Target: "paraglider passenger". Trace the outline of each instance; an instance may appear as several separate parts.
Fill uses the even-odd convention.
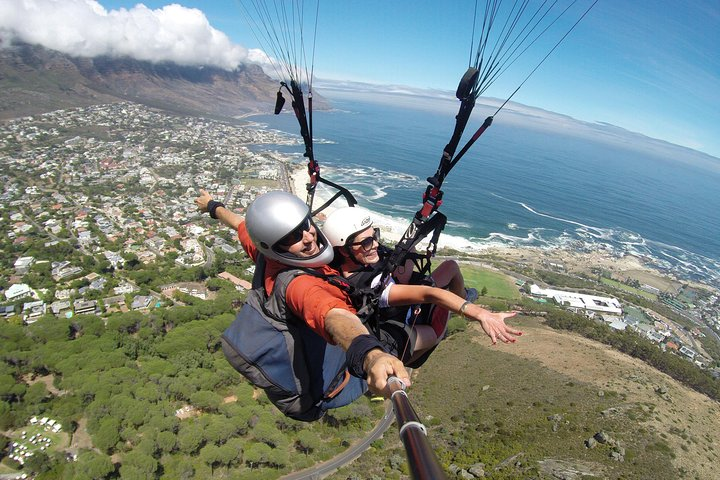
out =
[[[447,260],[432,273],[431,280],[435,286],[402,284],[408,282],[409,267],[399,275],[399,283],[391,276],[386,279],[379,300],[382,334],[394,340],[400,357],[408,364],[412,362],[437,345],[444,336],[450,311],[479,322],[494,344],[498,340],[506,343],[514,341],[523,333],[505,324],[505,319],[514,316],[514,312],[493,313],[473,303],[477,295],[475,289],[466,289],[457,262]],[[335,249],[334,265],[352,285],[360,278],[374,288],[382,280],[380,275],[369,268],[382,260],[381,256],[389,252],[380,246],[379,229],[374,227],[370,212],[360,207],[344,207],[331,212],[323,226],[323,232]],[[413,320],[413,308],[396,309],[392,306],[434,304],[436,308],[429,310],[428,318],[418,321]],[[384,343],[394,343],[383,338]],[[368,271],[373,277],[367,278]]]

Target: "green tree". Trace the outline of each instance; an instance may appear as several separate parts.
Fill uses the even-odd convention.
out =
[[[190,397],[190,402],[195,406],[203,410],[208,411],[216,412],[223,400],[221,396],[213,392],[209,391],[198,391],[200,392],[193,393]]]
[[[95,451],[90,450],[88,451],[82,451],[78,456],[76,464],[75,462],[74,478],[78,480],[100,480],[106,478],[110,473],[114,471],[114,466],[109,456],[100,453]]]
[[[25,383],[17,383],[12,375],[0,375],[0,401],[6,401],[10,403],[17,402],[24,396],[26,389]]]
[[[156,460],[152,456],[134,451],[130,451],[124,456],[120,469],[120,473],[123,480],[154,480],[158,464]]]
[[[138,268],[142,265],[138,258],[136,254],[131,252],[127,252],[122,254],[122,256],[125,262],[124,268],[130,270],[134,270]]]
[[[237,432],[236,424],[223,416],[215,415],[210,418],[208,423],[204,430],[204,435],[207,441],[217,444],[224,444],[231,436]]]
[[[93,443],[96,447],[105,452],[111,452],[120,440],[120,436],[119,432],[120,428],[120,423],[116,418],[108,417],[101,420],[97,433],[93,437]]]
[[[28,470],[32,472],[41,474],[50,470],[53,466],[50,458],[44,451],[37,451],[29,458],[25,460],[24,469]]]
[[[296,445],[299,451],[303,452],[306,456],[314,451],[319,448],[322,444],[320,437],[314,432],[310,430],[301,430],[297,435]]]
[[[201,478],[196,473],[195,466],[193,462],[194,458],[182,455],[168,455],[161,458],[162,465],[164,472],[161,479],[166,480],[185,480],[195,478]]]
[[[105,325],[102,319],[94,315],[78,315],[73,317],[72,322],[75,326],[75,329],[82,335],[92,335],[98,337],[105,333]]]
[[[235,388],[236,402],[242,405],[250,405],[255,403],[254,400],[255,389],[252,385],[244,381]]]
[[[271,455],[271,447],[264,443],[254,443],[247,447],[243,454],[243,458],[246,464],[252,469],[256,469],[265,464],[267,464]]]
[[[166,454],[172,452],[176,447],[178,442],[177,437],[173,432],[167,431],[162,431],[158,433],[156,441],[157,445],[161,452]]]
[[[271,447],[276,447],[282,443],[284,439],[284,437],[277,429],[274,424],[262,422],[256,425],[252,433],[254,438],[259,442],[265,443]]]
[[[219,460],[219,447],[213,444],[208,444],[201,449],[199,453],[199,458],[213,470],[218,466]]]
[[[28,387],[23,399],[26,404],[34,406],[38,406],[45,401],[48,397],[49,393],[44,383],[38,382],[33,384]]]
[[[34,323],[28,326],[28,331],[34,340],[44,343],[50,341],[70,341],[70,320],[62,318],[56,318],[51,315],[47,316],[44,316]]]
[[[183,423],[177,437],[180,450],[186,454],[192,454],[198,449],[204,440],[204,436],[202,430],[193,422]]]
[[[268,465],[277,468],[281,468],[285,466],[288,462],[289,458],[287,450],[282,448],[275,448],[271,449],[268,455],[267,460]]]

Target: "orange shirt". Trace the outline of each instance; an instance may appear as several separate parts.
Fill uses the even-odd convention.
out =
[[[287,287],[286,296],[286,303],[291,312],[299,318],[303,319],[310,328],[329,342],[333,343],[325,330],[325,317],[331,309],[336,308],[347,310],[354,314],[356,313],[346,292],[322,279],[311,275],[300,275],[293,279]],[[279,272],[288,268],[288,266],[274,260],[266,259],[264,282],[265,292],[272,293],[276,277]],[[256,262],[259,252],[251,240],[243,220],[237,228],[238,237],[246,253]],[[320,273],[327,275],[339,275],[339,271],[325,265],[314,269]]]

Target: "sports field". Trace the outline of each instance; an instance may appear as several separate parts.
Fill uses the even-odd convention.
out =
[[[485,286],[487,290],[485,296],[511,300],[521,298],[519,291],[512,278],[500,272],[469,265],[461,265],[461,269],[464,277],[466,286],[476,288],[480,294]]]

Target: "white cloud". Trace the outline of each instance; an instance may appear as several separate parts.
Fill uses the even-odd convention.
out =
[[[37,44],[72,55],[91,57],[101,55],[120,57],[126,56],[152,62],[170,61],[183,65],[209,65],[231,70],[247,60],[248,52],[244,47],[232,43],[226,35],[212,27],[202,11],[173,4],[152,11],[141,3],[130,9],[107,10],[95,0],[3,0],[0,4],[0,45],[7,45],[11,39],[17,39],[28,43]]]

